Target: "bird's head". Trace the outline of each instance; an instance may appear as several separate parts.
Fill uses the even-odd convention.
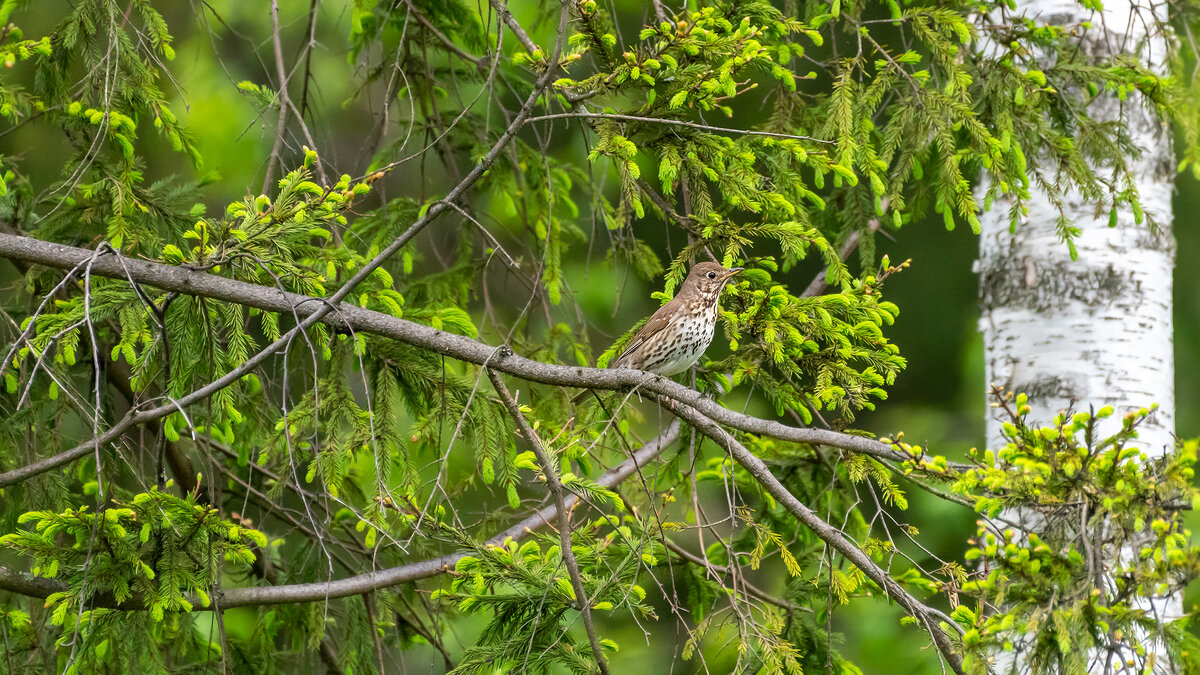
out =
[[[718,296],[726,282],[733,276],[740,272],[744,268],[726,268],[714,262],[702,262],[692,267],[688,276],[682,286],[681,293],[690,290],[704,296]]]

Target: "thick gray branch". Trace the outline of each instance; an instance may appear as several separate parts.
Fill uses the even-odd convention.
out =
[[[389,338],[476,365],[483,365],[528,381],[552,385],[609,390],[640,388],[687,404],[715,422],[739,430],[794,442],[829,445],[893,461],[904,461],[912,458],[881,441],[828,430],[799,428],[735,412],[681,384],[636,370],[609,370],[548,364],[524,358],[473,339],[342,302],[329,312],[326,300],[208,274],[180,267],[106,254],[96,259],[91,268],[92,274],[133,281],[165,290],[229,302],[288,315],[293,314],[306,321],[315,316],[323,324]],[[94,251],[0,233],[0,257],[69,270],[93,256]],[[0,488],[79,459],[95,447],[92,439],[76,447],[22,468],[0,474]],[[128,428],[166,416],[178,409],[170,404],[140,411],[101,434],[101,444],[115,439]],[[237,379],[226,376],[199,391],[211,394],[216,384]]]

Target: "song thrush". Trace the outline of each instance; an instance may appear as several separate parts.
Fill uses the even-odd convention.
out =
[[[717,317],[719,299],[725,283],[744,268],[727,269],[713,262],[703,262],[693,266],[675,297],[656,311],[629,343],[626,349],[607,367],[642,370],[668,377],[684,372],[697,362],[712,341]],[[572,400],[576,403],[589,393],[584,391]]]

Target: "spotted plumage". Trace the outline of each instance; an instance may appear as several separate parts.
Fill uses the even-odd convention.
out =
[[[623,353],[610,364],[609,368],[625,368],[643,370],[665,376],[672,376],[683,372],[696,363],[712,341],[717,317],[719,300],[723,287],[732,276],[740,272],[742,268],[727,269],[716,263],[702,262],[693,267],[674,298],[659,309],[633,338]]]

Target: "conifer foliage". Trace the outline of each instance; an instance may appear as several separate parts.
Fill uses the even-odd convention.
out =
[[[1088,115],[1097,97],[1128,99],[1196,137],[1189,81],[1145,67],[1132,53],[1085,53],[1074,39],[1100,25],[1053,26],[1011,13],[1005,2],[699,0],[685,3],[324,0],[305,8],[112,0],[34,3],[0,2],[0,254],[12,261],[4,276],[0,408],[0,672],[287,672],[318,664],[330,672],[610,672],[646,648],[699,672],[854,672],[855,627],[834,625],[850,601],[899,608],[896,639],[927,647],[928,672],[987,673],[1006,651],[1038,673],[1084,673],[1096,651],[1130,656],[1137,673],[1165,661],[1188,673],[1200,668],[1200,646],[1184,619],[1163,621],[1147,608],[1200,576],[1200,556],[1179,516],[1193,504],[1194,441],[1161,461],[1142,457],[1135,437],[1149,408],[1126,415],[1119,433],[1100,438],[1108,408],[1031,421],[1020,394],[992,392],[1010,442],[992,449],[927,448],[854,430],[856,417],[882,404],[906,361],[887,333],[901,309],[886,299],[887,281],[909,264],[876,254],[875,238],[926,218],[978,230],[978,212],[1004,196],[1017,228],[1032,184],[1054,196],[1077,190],[1105,209],[1141,211],[1127,172],[1137,149],[1122,121]],[[613,302],[624,286],[665,303],[699,260],[746,268],[725,293],[714,347],[682,382],[602,369],[639,328]],[[222,73],[226,113],[267,130],[249,183],[224,193],[184,106],[183,59]],[[979,529],[954,558],[937,559],[903,518],[914,490],[978,516]],[[1004,515],[1019,507],[1052,524],[1041,537],[1016,535]],[[258,52],[230,70],[218,37]],[[1175,62],[1196,58],[1187,40],[1173,39]],[[583,387],[597,394],[577,407],[569,401]],[[364,124],[326,124],[343,112]]]

